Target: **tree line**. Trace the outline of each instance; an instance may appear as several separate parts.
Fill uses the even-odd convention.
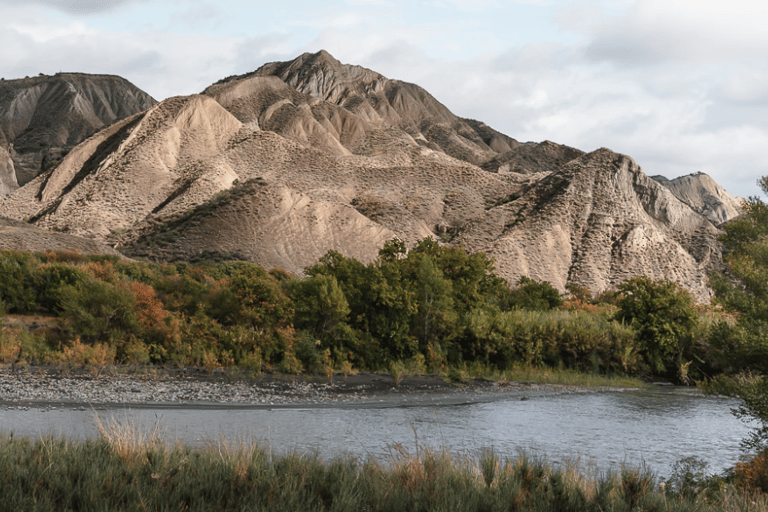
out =
[[[494,273],[493,261],[483,253],[469,254],[461,247],[444,246],[427,237],[409,250],[401,240],[386,242],[375,261],[365,264],[331,250],[299,278],[277,268],[270,270],[245,262],[157,264],[122,260],[111,256],[83,256],[73,253],[0,252],[0,304],[5,314],[54,316],[57,324],[41,337],[6,328],[0,338],[0,357],[46,362],[74,346],[87,358],[96,353],[116,363],[196,365],[211,368],[237,366],[256,371],[324,373],[340,369],[387,370],[395,363],[407,363],[419,371],[440,374],[451,368],[476,368],[499,371],[521,366],[565,368],[597,373],[638,375],[690,382],[719,373],[732,362],[732,346],[709,343],[706,316],[696,308],[691,296],[672,282],[638,277],[621,284],[616,291],[594,299],[586,289],[571,285],[564,296],[548,283],[523,278],[513,287]]]

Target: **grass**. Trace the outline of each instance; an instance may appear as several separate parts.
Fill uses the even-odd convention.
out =
[[[0,436],[0,485],[3,489],[3,506],[8,510],[99,510],[122,511],[144,510],[363,511],[539,511],[630,510],[715,511],[768,510],[768,502],[763,495],[747,493],[726,482],[695,493],[683,493],[665,485],[643,468],[625,468],[612,472],[600,472],[592,468],[582,468],[576,463],[556,468],[521,454],[508,459],[487,449],[478,457],[455,458],[446,452],[417,446],[414,454],[400,446],[392,447],[389,460],[361,460],[348,456],[325,461],[316,456],[293,453],[278,457],[258,444],[218,442],[194,449],[184,445],[164,443],[153,433],[140,435],[132,426],[100,425],[101,438],[77,442],[50,438],[34,440]]]
[[[518,382],[555,384],[590,387],[646,388],[648,384],[639,379],[623,375],[605,375],[579,372],[571,369],[563,369],[520,367],[503,373],[503,380]]]
[[[619,374],[607,374],[587,373],[572,369],[563,369],[520,365],[508,370],[500,371],[478,363],[472,363],[464,371],[469,377],[497,382],[501,385],[512,382],[565,385],[593,388],[609,387],[614,388],[646,388],[650,385],[637,378]],[[451,369],[455,372],[459,369]]]

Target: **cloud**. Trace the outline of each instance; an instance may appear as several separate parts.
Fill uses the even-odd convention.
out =
[[[710,62],[763,56],[768,39],[764,24],[768,16],[768,4],[749,0],[734,0],[727,2],[711,0],[680,0],[672,1],[650,0],[638,0],[619,15],[603,17],[601,22],[592,21],[584,27],[592,41],[587,47],[586,54],[590,59],[632,66],[642,66],[667,61],[692,60]],[[575,24],[570,27],[578,32],[579,27]]]
[[[590,0],[569,1],[433,0],[424,3],[401,0],[349,0],[324,4],[300,2],[249,11],[251,3],[231,1],[218,4],[187,0],[159,1],[153,8],[152,23],[144,23],[143,9],[127,8],[145,0],[123,0],[102,5],[88,1],[34,0],[36,8],[0,0],[0,75],[9,78],[62,71],[120,74],[157,98],[198,92],[225,76],[253,71],[267,62],[289,60],[302,53],[326,49],[342,62],[366,66],[389,77],[419,84],[459,116],[476,118],[521,141],[551,140],[589,151],[604,146],[634,157],[647,173],[671,177],[704,170],[735,195],[755,193],[754,181],[768,168],[768,59],[768,34],[759,24],[768,7],[739,0],[728,1]],[[123,11],[85,17],[73,16],[76,12],[97,14],[120,7]],[[551,20],[544,30],[526,19]],[[51,12],[39,6],[54,7],[72,16]],[[132,22],[109,27],[130,14]]]
[[[25,3],[30,4],[53,8],[71,14],[91,14],[114,10],[119,7],[126,4],[147,1],[145,0],[25,0]],[[18,0],[0,0],[0,4],[18,5]]]

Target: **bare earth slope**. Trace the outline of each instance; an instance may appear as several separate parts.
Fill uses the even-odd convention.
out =
[[[511,281],[527,276],[548,281],[562,290],[569,281],[585,286],[594,292],[602,292],[630,277],[643,274],[655,279],[668,278],[682,284],[702,300],[710,296],[706,286],[707,273],[720,257],[714,242],[718,232],[712,223],[680,201],[661,185],[647,177],[632,159],[604,148],[583,156],[539,182],[520,198],[490,211],[482,223],[474,223],[460,239],[472,250],[483,250],[495,257],[500,275]]]
[[[700,213],[717,225],[721,224],[741,214],[741,202],[721,187],[709,176],[703,173],[697,173],[669,180],[660,176],[651,177],[660,183],[672,192],[676,197],[696,211]]]
[[[161,261],[235,257],[297,273],[331,249],[368,263],[385,241],[397,236],[409,244],[428,236],[493,255],[499,273],[513,282],[523,275],[549,281],[562,290],[571,281],[601,292],[636,274],[671,278],[707,301],[706,272],[719,262],[718,231],[703,209],[647,177],[631,158],[604,149],[588,153],[550,142],[522,144],[477,121],[458,118],[419,86],[389,79],[359,66],[343,65],[323,51],[286,62],[268,64],[251,74],[222,80],[199,95],[172,98],[107,127],[78,145],[60,164],[0,201],[0,215],[17,219],[29,218],[36,226],[114,243],[127,255]]]
[[[116,121],[147,109],[156,102],[151,97],[121,77],[106,75],[91,75],[75,73],[60,73],[53,76],[42,75],[32,78],[0,81],[0,195],[4,195],[3,182],[9,188],[14,188],[13,182],[23,185],[39,174],[56,160],[61,158],[62,153],[75,146],[95,132]],[[9,153],[13,164],[13,171],[9,170],[5,153]]]
[[[118,256],[122,256],[120,253],[105,243],[61,233],[50,232],[20,221],[0,217],[0,250],[5,250],[39,252],[55,251],[76,252],[82,255],[99,254],[106,254]]]

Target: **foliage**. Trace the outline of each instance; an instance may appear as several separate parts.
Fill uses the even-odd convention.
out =
[[[362,462],[348,456],[323,461],[318,455],[291,453],[278,456],[265,446],[219,442],[193,448],[179,444],[166,444],[154,433],[138,433],[125,426],[101,425],[101,438],[84,441],[67,441],[53,438],[23,439],[15,437],[0,437],[0,480],[3,484],[4,507],[10,510],[40,511],[59,510],[201,510],[234,511],[246,510],[421,511],[552,511],[572,512],[608,510],[727,511],[768,509],[765,498],[727,485],[713,498],[692,493],[672,498],[657,486],[656,479],[645,470],[632,468],[597,473],[578,467],[555,467],[523,455],[506,459],[487,449],[477,458],[456,459],[446,452],[417,447],[415,455],[401,447],[393,447],[391,461],[381,462],[371,459]]]
[[[762,453],[768,448],[768,366],[768,263],[768,205],[757,197],[751,197],[744,208],[744,215],[724,225],[725,234],[720,238],[724,245],[727,273],[714,273],[710,283],[714,290],[716,303],[733,316],[733,320],[721,320],[711,328],[710,342],[718,351],[727,373],[746,375],[751,378],[744,379],[734,378],[724,392],[742,399],[742,404],[736,411],[736,415],[746,420],[755,420],[760,424],[743,442],[744,448]],[[763,192],[768,193],[768,175],[758,181]]]
[[[211,369],[236,365],[255,372],[270,369],[294,372],[326,373],[335,371],[378,370],[418,367],[418,371],[445,375],[472,372],[476,364],[495,372],[520,367],[572,368],[593,373],[637,373],[641,364],[641,349],[630,326],[610,319],[609,306],[594,303],[585,290],[577,290],[581,302],[562,311],[556,309],[562,298],[551,285],[524,279],[514,291],[494,273],[493,261],[484,254],[468,254],[462,246],[446,247],[426,238],[408,250],[401,240],[386,242],[377,259],[367,265],[331,250],[305,271],[307,278],[297,279],[281,269],[268,270],[247,262],[153,264],[65,253],[24,253],[0,252],[1,300],[11,314],[36,313],[56,316],[62,329],[48,331],[48,343],[62,351],[79,343],[83,348],[100,344],[113,352],[115,361],[130,364],[196,365]]]
[[[524,276],[519,279],[517,288],[510,291],[507,301],[507,309],[514,309],[537,310],[546,310],[556,308],[562,305],[563,301],[559,292],[549,282],[539,282]]]
[[[0,299],[5,305],[9,312],[21,313],[33,311],[35,307],[35,289],[32,285],[32,279],[33,259],[31,254],[11,251],[3,251],[0,260]]]
[[[464,343],[465,359],[470,360],[479,359],[495,363],[500,369],[509,369],[519,364],[534,366],[546,365],[556,367],[561,366],[595,372],[611,372],[632,373],[636,371],[640,360],[633,330],[621,323],[588,313],[563,311],[536,311],[518,310],[507,312],[477,309],[471,312]]]
[[[65,328],[78,333],[86,340],[90,342],[102,342],[121,338],[123,334],[138,330],[139,325],[135,312],[135,298],[129,289],[122,284],[114,285],[92,278],[76,285],[64,285],[59,288],[59,292],[62,324]]]
[[[727,264],[727,273],[714,273],[710,283],[715,292],[716,303],[735,316],[735,322],[720,321],[711,341],[727,359],[731,370],[748,369],[768,374],[768,292],[768,205],[756,197],[752,197],[745,206],[744,215],[724,225],[725,234],[721,238],[725,248],[725,260]],[[761,178],[759,183],[763,191],[768,193],[768,176]]]
[[[676,362],[683,359],[686,347],[691,346],[699,317],[690,294],[673,282],[668,280],[654,281],[644,275],[626,281],[617,287],[622,294],[618,302],[617,320],[627,322],[636,330],[642,356],[654,373],[667,376],[674,375],[677,370]]]
[[[737,463],[734,469],[734,474],[737,484],[746,491],[768,493],[768,452],[762,451],[747,462],[743,462]]]

